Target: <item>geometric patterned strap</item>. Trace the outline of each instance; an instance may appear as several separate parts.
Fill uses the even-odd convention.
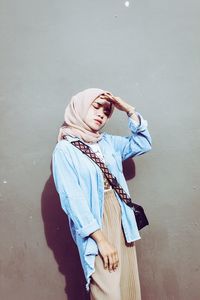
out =
[[[117,193],[119,196],[128,206],[133,207],[134,205],[131,200],[131,199],[120,185],[117,180],[115,176],[113,176],[111,172],[108,169],[104,162],[92,151],[90,147],[82,142],[83,141],[77,140],[79,141],[74,141],[70,143],[73,144],[73,145],[85,154],[97,164],[102,171],[106,177],[110,184]]]

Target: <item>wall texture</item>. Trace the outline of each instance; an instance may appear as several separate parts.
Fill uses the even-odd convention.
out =
[[[133,105],[148,121],[153,141],[152,151],[125,164],[124,169],[132,195],[139,202],[145,206],[151,225],[142,231],[142,240],[137,244],[143,300],[200,300],[199,280],[200,272],[199,246],[200,176],[199,156],[200,150],[199,104],[200,22],[200,4],[198,0],[140,1],[130,1],[130,6],[125,8],[124,1],[88,0],[82,1],[12,0],[0,0],[0,30],[1,38],[0,61],[0,111],[1,129],[0,212],[1,254],[0,261],[0,296],[2,300],[20,299],[36,300],[67,300],[85,299],[83,277],[76,249],[70,238],[66,218],[59,205],[59,200],[53,184],[51,172],[51,155],[56,143],[58,129],[62,122],[65,107],[74,93],[89,87],[98,87],[107,89]],[[114,134],[124,135],[128,133],[126,115],[116,111],[106,130]]]

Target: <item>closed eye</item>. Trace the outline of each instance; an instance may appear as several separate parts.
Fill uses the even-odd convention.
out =
[[[96,102],[92,104],[95,109],[100,109],[98,108],[102,107],[102,105]],[[110,109],[105,108],[107,109],[104,110],[104,114],[108,117],[110,114]]]
[[[97,109],[100,107],[98,103],[94,103],[93,106],[96,110]]]

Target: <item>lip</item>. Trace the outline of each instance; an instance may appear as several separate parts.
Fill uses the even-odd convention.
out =
[[[102,123],[102,121],[95,119],[93,120],[98,123],[100,126]]]

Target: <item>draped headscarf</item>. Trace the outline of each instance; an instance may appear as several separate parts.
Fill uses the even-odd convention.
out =
[[[90,107],[90,106],[95,99],[106,92],[109,93],[109,92],[101,89],[95,88],[89,88],[78,93],[72,97],[70,102],[67,106],[65,110],[64,117],[64,124],[60,127],[59,134],[57,140],[59,141],[63,139],[65,135],[70,135],[79,138],[88,143],[94,143],[101,139],[101,132],[92,132],[90,127],[84,122],[84,120]],[[113,112],[114,106],[112,103],[111,108],[111,112],[108,118],[110,118]]]

